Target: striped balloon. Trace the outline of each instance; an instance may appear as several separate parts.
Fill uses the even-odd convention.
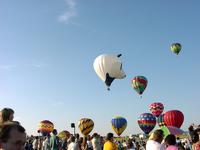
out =
[[[182,47],[180,43],[173,43],[171,46],[171,51],[176,54],[178,55],[181,50]]]
[[[166,112],[164,116],[164,121],[167,126],[174,126],[178,128],[180,128],[184,120],[184,116],[182,112],[178,110],[171,110],[167,112]]]
[[[83,118],[79,120],[78,125],[79,128],[81,132],[84,136],[87,136],[92,130],[94,126],[94,123],[91,119],[87,118]]]
[[[152,131],[156,124],[156,118],[150,113],[144,113],[140,115],[138,119],[138,123],[140,128],[144,131],[145,134],[148,134]]]
[[[127,126],[127,120],[125,118],[121,117],[118,116],[118,117],[113,118],[111,121],[112,127],[115,132],[118,136],[120,136],[126,128]]]
[[[146,88],[148,83],[148,81],[146,77],[142,76],[137,76],[133,78],[132,81],[132,86],[136,91],[139,95],[143,95],[142,94]]]
[[[155,103],[150,104],[149,108],[152,114],[157,117],[163,112],[164,108],[163,104],[159,102],[153,102]]]
[[[38,129],[40,132],[41,133],[44,135],[48,134],[52,132],[54,128],[54,126],[52,122],[48,120],[44,120],[40,122],[39,125],[39,129]]]
[[[157,121],[158,125],[161,127],[166,125],[164,122],[164,115],[166,114],[160,114],[162,115],[158,116]]]

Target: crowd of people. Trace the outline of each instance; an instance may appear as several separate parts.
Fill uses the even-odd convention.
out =
[[[10,108],[3,108],[0,112],[0,150],[60,150],[200,150],[200,143],[199,136],[200,128],[196,127],[192,125],[188,128],[189,134],[188,138],[180,139],[175,136],[176,135],[170,134],[165,136],[162,130],[158,129],[153,132],[148,139],[143,139],[137,138],[133,135],[125,138],[115,138],[113,133],[109,133],[104,137],[96,133],[84,137],[80,137],[79,134],[72,134],[68,137],[62,138],[57,137],[57,131],[58,130],[54,129],[51,134],[36,136],[27,136],[25,129],[19,122],[13,121],[14,115],[14,110]]]

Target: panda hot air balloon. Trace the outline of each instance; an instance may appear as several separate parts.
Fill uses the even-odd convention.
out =
[[[78,125],[79,128],[81,133],[85,136],[86,136],[93,130],[94,124],[94,123],[91,119],[87,118],[83,118],[79,120]]]
[[[158,102],[153,102],[155,103],[150,104],[149,108],[152,114],[157,117],[162,113],[164,109],[164,105],[162,103]]]
[[[93,66],[95,71],[101,80],[105,83],[108,88],[108,91],[114,79],[122,79],[126,77],[125,72],[123,70],[122,66],[122,62],[119,57],[121,56],[121,54],[117,55],[113,55],[105,54],[98,56],[94,61]]]
[[[127,120],[125,118],[121,117],[118,116],[118,117],[113,118],[111,121],[112,127],[115,132],[118,136],[120,136],[126,128],[127,126]]]
[[[44,120],[39,123],[39,127],[38,131],[43,135],[45,135],[49,134],[53,131],[54,127],[53,123],[51,121],[47,120]]]
[[[178,55],[182,48],[181,44],[179,43],[173,43],[171,46],[171,51],[176,54]]]
[[[156,124],[156,118],[150,113],[144,113],[140,115],[138,119],[138,123],[140,128],[144,131],[145,134],[148,134],[152,131]]]

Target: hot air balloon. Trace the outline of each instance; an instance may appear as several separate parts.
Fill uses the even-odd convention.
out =
[[[125,130],[127,126],[127,122],[125,118],[121,117],[116,117],[111,120],[112,127],[115,132],[118,136],[120,136],[124,130]]]
[[[166,114],[161,114],[159,117],[158,115],[157,122],[160,127],[165,125],[164,120],[164,115]]]
[[[170,134],[172,134],[176,136],[180,136],[186,133],[182,130],[176,127],[172,126],[163,126],[162,125],[161,130],[163,130],[164,134],[165,137]]]
[[[173,43],[171,46],[171,51],[176,54],[178,55],[181,50],[182,47],[180,43]]]
[[[132,86],[136,91],[139,95],[143,95],[142,94],[146,88],[148,83],[148,81],[146,77],[142,76],[137,76],[133,78],[132,81]]]
[[[168,126],[174,126],[178,128],[180,128],[184,120],[184,116],[182,112],[178,110],[172,110],[167,112],[166,112],[164,116],[164,121],[167,127]]]
[[[63,139],[68,139],[70,136],[70,132],[69,132],[65,130],[61,131],[58,135],[58,137],[61,139],[65,138]]]
[[[152,114],[157,117],[163,112],[164,108],[163,104],[159,102],[153,102],[155,103],[150,104],[149,108]]]
[[[93,66],[95,71],[101,80],[105,83],[109,91],[109,88],[114,79],[121,79],[125,78],[126,75],[125,74],[122,67],[122,62],[119,57],[121,56],[121,54],[117,55],[118,56],[114,55],[105,54],[98,56],[94,61]]]
[[[79,128],[81,132],[84,136],[87,136],[92,130],[94,126],[94,123],[91,119],[87,118],[83,118],[79,120],[78,125]]]
[[[45,135],[49,134],[53,131],[54,127],[53,123],[48,120],[44,120],[39,123],[39,127],[38,131],[43,135],[45,136]]]
[[[144,132],[146,134],[148,134],[152,131],[156,124],[156,118],[150,113],[144,113],[140,115],[138,119],[138,123],[140,127]]]

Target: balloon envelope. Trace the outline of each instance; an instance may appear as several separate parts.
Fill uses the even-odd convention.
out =
[[[140,115],[138,119],[138,123],[140,128],[144,131],[145,134],[148,134],[152,131],[156,124],[156,119],[152,114],[148,113],[144,113]]]
[[[52,122],[48,120],[44,120],[40,122],[39,125],[39,129],[38,129],[40,132],[41,133],[44,135],[48,134],[52,132],[54,128],[54,126]]]
[[[180,128],[184,120],[184,116],[182,112],[178,110],[172,110],[167,112],[166,112],[164,116],[164,121],[167,127],[168,126],[174,126],[178,128]]]
[[[147,86],[148,82],[147,78],[143,76],[137,76],[133,78],[132,81],[132,86],[135,90],[137,93],[141,95],[143,93]]]
[[[157,117],[162,113],[164,109],[164,105],[162,103],[158,102],[153,102],[155,103],[150,104],[149,108],[152,114]]]
[[[69,132],[65,130],[61,131],[58,135],[58,137],[61,139],[65,138],[63,139],[68,139],[70,136],[70,132]]]
[[[157,122],[160,127],[165,125],[164,120],[164,115],[166,114],[161,114],[159,117],[158,115]]]
[[[171,46],[171,51],[176,54],[178,55],[181,50],[182,47],[180,43],[173,43]]]
[[[184,134],[185,134],[185,132],[179,128],[171,126],[163,126],[162,125],[161,130],[163,130],[165,137],[170,134],[172,134],[176,136],[180,136]]]
[[[125,118],[121,117],[116,117],[111,120],[112,127],[115,132],[119,137],[126,128],[127,126],[127,120]]]
[[[122,79],[126,76],[124,71],[123,70],[122,66],[122,62],[119,57],[122,55],[116,55],[104,54],[99,56],[94,60],[93,66],[95,71],[101,80],[109,87],[115,78],[116,79]]]
[[[81,132],[84,136],[87,136],[92,130],[94,126],[94,123],[91,119],[87,118],[83,118],[79,120],[78,125],[79,128]]]

